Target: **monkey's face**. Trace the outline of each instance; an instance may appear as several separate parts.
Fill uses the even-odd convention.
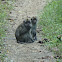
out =
[[[24,21],[24,23],[25,27],[29,30],[32,26],[31,22],[28,20],[26,21]]]
[[[36,17],[32,17],[31,20],[32,24],[36,24],[37,22],[37,18]]]

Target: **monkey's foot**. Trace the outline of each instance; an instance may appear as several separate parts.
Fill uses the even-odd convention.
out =
[[[20,41],[17,41],[17,43],[20,43]]]

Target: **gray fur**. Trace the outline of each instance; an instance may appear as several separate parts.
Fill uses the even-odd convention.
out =
[[[26,19],[25,21],[23,21],[23,23],[18,26],[18,28],[16,29],[15,36],[16,37],[17,43],[25,42],[25,43],[30,43],[35,41],[33,41],[32,37],[31,38],[30,30],[32,26],[31,23],[29,19]],[[28,21],[28,22],[27,21]],[[27,23],[26,23],[27,22]]]

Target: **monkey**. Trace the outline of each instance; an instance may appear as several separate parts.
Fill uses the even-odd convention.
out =
[[[36,32],[37,22],[37,18],[36,17],[32,17],[31,20],[32,25],[31,32],[33,40],[37,40]]]
[[[30,43],[34,42],[34,41],[31,36],[30,31],[30,30],[32,26],[32,25],[29,19],[27,19],[23,21],[23,23],[18,26],[16,30],[15,35],[17,42],[18,43],[22,43],[27,42],[25,43]]]

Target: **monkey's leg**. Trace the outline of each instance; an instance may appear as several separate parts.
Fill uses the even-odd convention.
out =
[[[16,37],[17,41],[17,43],[19,43],[23,44],[24,43],[24,39],[20,37]]]
[[[17,41],[17,43],[20,43],[20,41]]]
[[[20,42],[20,44],[23,44],[25,42]]]
[[[33,38],[33,40],[37,40],[36,32],[32,34],[34,35],[32,36]]]
[[[17,43],[20,43],[19,39],[17,38],[19,37],[16,37]]]
[[[34,40],[37,40],[37,36],[36,35]]]

